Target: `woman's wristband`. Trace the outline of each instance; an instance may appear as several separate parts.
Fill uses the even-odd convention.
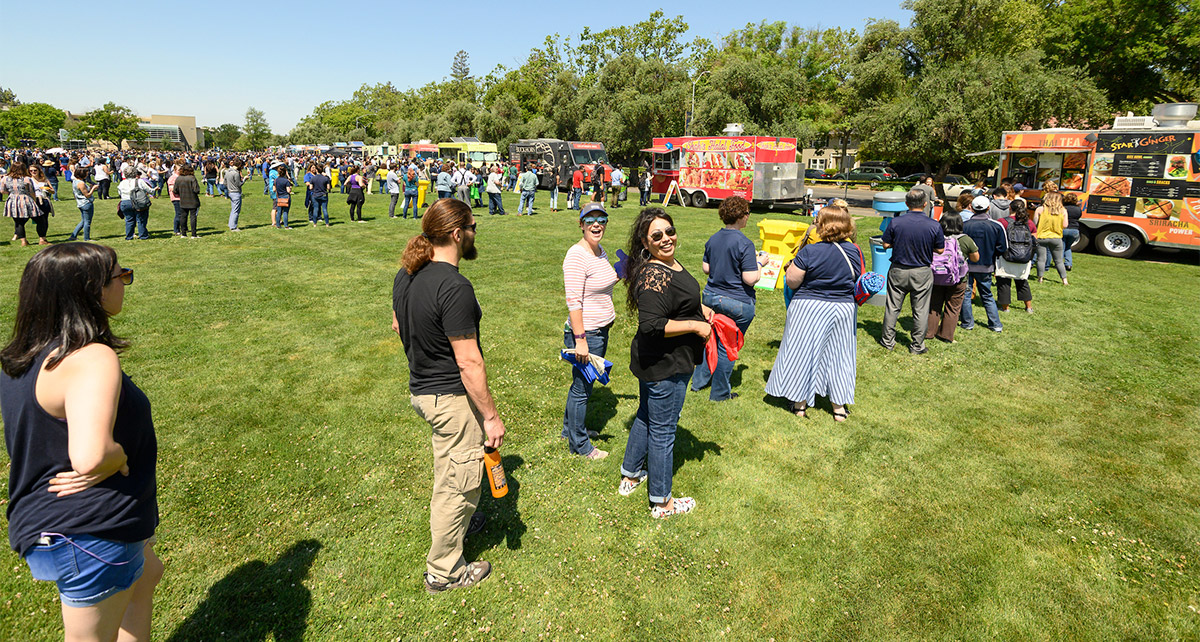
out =
[[[580,334],[574,334],[573,332],[573,337],[577,340],[582,340],[586,339],[586,333]]]

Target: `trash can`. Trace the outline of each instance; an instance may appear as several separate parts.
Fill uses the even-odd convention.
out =
[[[906,192],[885,191],[874,194],[872,207],[883,219],[880,225],[880,231],[885,230],[890,223],[890,219],[897,213],[907,211],[907,207],[905,203]]]
[[[762,251],[775,255],[780,255],[787,259],[791,258],[795,253],[800,240],[810,225],[804,222],[785,220],[767,220],[759,221],[758,225],[762,242]]]
[[[418,187],[419,188],[418,195],[417,208],[424,207],[425,203],[425,197],[429,190],[430,184],[430,180],[418,180]]]
[[[892,252],[891,248],[883,248],[882,236],[874,236],[869,238],[869,242],[871,249],[871,270],[880,274],[886,279],[888,272],[890,269]]]

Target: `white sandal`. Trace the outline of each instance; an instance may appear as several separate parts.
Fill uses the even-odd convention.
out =
[[[641,485],[647,478],[647,474],[643,474],[633,481],[623,478],[620,483],[618,490],[619,495],[627,497],[631,495],[637,487]]]
[[[696,506],[695,500],[690,497],[680,497],[672,499],[671,508],[656,506],[651,508],[651,517],[655,519],[664,519],[672,515],[691,512]]]

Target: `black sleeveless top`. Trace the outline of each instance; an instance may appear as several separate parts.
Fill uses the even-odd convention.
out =
[[[61,498],[48,491],[48,483],[57,473],[72,470],[68,450],[67,422],[51,416],[37,401],[35,395],[36,381],[52,347],[43,351],[23,375],[13,378],[0,371],[0,412],[3,418],[6,447],[11,460],[8,513],[10,546],[23,556],[44,531],[71,535],[87,535],[125,542],[141,541],[153,535],[158,522],[156,491],[157,445],[148,398],[123,371],[113,439],[122,446],[128,458],[129,477],[116,473],[95,486],[76,494]]]

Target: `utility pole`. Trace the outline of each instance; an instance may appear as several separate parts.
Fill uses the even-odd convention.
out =
[[[696,85],[699,79],[706,74],[710,73],[710,71],[706,70],[697,75],[692,84],[692,96],[690,117],[685,124],[685,135],[690,136],[692,129],[692,121],[694,121],[695,113],[695,93]]]

